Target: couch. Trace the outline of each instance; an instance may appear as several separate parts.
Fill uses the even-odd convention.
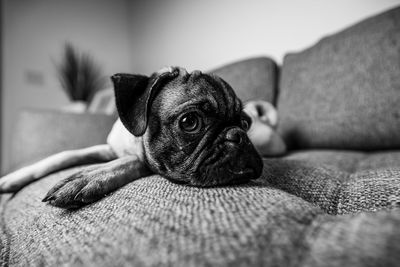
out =
[[[95,203],[73,211],[56,208],[40,202],[44,195],[59,180],[79,170],[82,166],[57,172],[29,185],[15,194],[2,195],[0,199],[0,262],[2,266],[278,266],[399,266],[400,262],[400,8],[396,8],[363,21],[340,32],[324,38],[308,49],[286,55],[281,66],[266,57],[253,58],[226,65],[212,71],[227,80],[243,100],[263,99],[276,104],[280,117],[278,131],[284,137],[289,149],[287,155],[277,158],[265,158],[263,172],[260,178],[247,184],[203,189],[175,184],[155,174],[131,183]],[[78,114],[32,110],[26,110],[20,114],[11,157],[15,168],[61,150],[77,148],[104,142],[115,117],[98,114]]]

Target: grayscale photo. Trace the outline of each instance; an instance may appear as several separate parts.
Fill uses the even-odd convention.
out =
[[[185,0],[0,0],[0,266],[185,266],[228,266],[328,267],[400,266],[400,0],[279,1],[275,0]]]

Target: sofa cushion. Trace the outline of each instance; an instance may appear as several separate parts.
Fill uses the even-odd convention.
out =
[[[231,85],[240,99],[245,102],[251,100],[264,100],[271,103],[275,103],[277,83],[277,65],[272,59],[265,57],[259,57],[257,58],[252,58],[232,63],[210,71],[210,72],[219,76]]]
[[[259,266],[396,266],[400,259],[400,171],[399,167],[400,153],[366,154],[349,152],[311,151],[291,154],[285,159],[269,159],[264,161],[264,169],[262,177],[245,185],[213,188],[198,188],[174,184],[157,175],[146,177],[131,183],[95,203],[75,211],[67,211],[44,204],[41,200],[48,190],[58,181],[77,171],[82,167],[66,170],[49,176],[26,187],[13,196],[3,195],[0,204],[0,262],[5,265],[48,266],[70,265],[79,266],[236,266],[244,265]],[[375,169],[373,162],[377,163],[392,161],[379,169]],[[353,161],[352,167],[345,164],[346,160]]]
[[[30,109],[24,109],[19,114],[13,139],[11,155],[11,161],[12,169],[35,161],[55,153],[71,149],[76,149],[95,145],[105,143],[108,134],[115,120],[115,117],[101,114],[75,113],[52,110]]]
[[[400,142],[400,41],[400,7],[361,22],[343,31],[323,39],[312,47],[301,52],[287,55],[283,62],[278,105],[281,120],[279,130],[291,148],[327,148],[373,150],[377,149],[400,148]]]
[[[400,208],[400,151],[368,153],[345,151],[321,150],[308,150],[306,151],[294,152],[287,156],[285,160],[275,159],[265,160],[265,174],[272,185],[296,196],[316,204],[328,213],[333,214],[339,214],[354,213],[367,210],[373,211],[385,208]]]

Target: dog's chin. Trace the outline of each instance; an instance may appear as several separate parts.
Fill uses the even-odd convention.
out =
[[[190,182],[191,185],[201,187],[210,187],[217,186],[234,185],[246,183],[251,180],[256,179],[261,175],[262,169],[262,161],[258,154],[254,153],[245,157],[242,154],[242,158],[238,158],[234,156],[229,157],[210,165],[201,166],[196,174],[192,175]]]
[[[229,169],[227,170],[231,175],[232,180],[235,181],[246,181],[257,178],[256,172],[257,171],[252,168],[244,168],[246,169],[238,170],[233,170]]]

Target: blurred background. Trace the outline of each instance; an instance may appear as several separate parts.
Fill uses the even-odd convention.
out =
[[[117,72],[131,72],[147,74],[167,65],[178,65],[190,69],[209,70],[231,62],[253,56],[268,56],[281,63],[285,53],[301,50],[311,45],[326,35],[334,33],[356,22],[400,4],[400,0],[341,0],[331,1],[309,0],[296,1],[282,0],[278,1],[260,0],[245,1],[223,0],[204,0],[200,1],[180,0],[140,0],[1,0],[1,171],[7,170],[9,163],[8,156],[17,115],[20,109],[32,108],[58,109],[70,105],[71,99],[61,87],[58,70],[65,54],[65,43],[72,44],[76,50],[89,56],[98,65],[102,76],[107,77]],[[103,87],[110,86],[108,81]]]

